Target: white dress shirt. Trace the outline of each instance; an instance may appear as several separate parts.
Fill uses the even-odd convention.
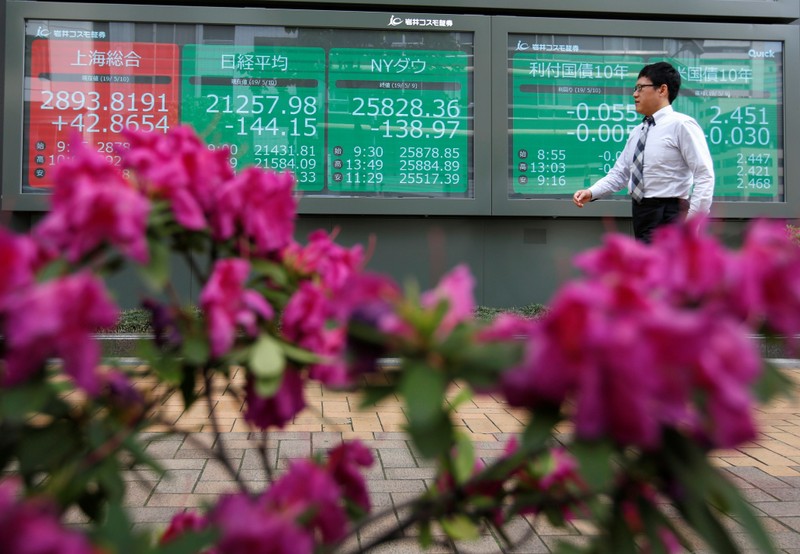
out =
[[[710,210],[714,190],[715,178],[713,163],[704,134],[697,121],[687,115],[674,111],[673,106],[669,105],[652,114],[656,123],[649,130],[645,146],[643,176],[645,198],[661,197],[666,198],[681,198],[690,200],[689,216],[697,214],[707,214]],[[630,134],[624,149],[610,172],[589,188],[593,201],[628,187],[631,192],[631,171],[633,166],[634,152],[644,124],[639,124]]]

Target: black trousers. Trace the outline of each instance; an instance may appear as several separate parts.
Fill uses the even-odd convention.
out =
[[[686,217],[689,207],[689,201],[679,198],[643,198],[640,203],[632,202],[632,211],[634,234],[635,238],[649,244],[655,229],[663,225],[683,221]]]

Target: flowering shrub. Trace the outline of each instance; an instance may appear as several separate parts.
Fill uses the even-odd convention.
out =
[[[156,540],[132,530],[122,505],[126,489],[120,472],[134,466],[155,466],[137,437],[153,423],[154,400],[121,371],[103,367],[93,333],[114,324],[118,311],[102,279],[127,264],[135,264],[154,294],[141,303],[152,315],[153,340],[141,346],[147,367],[168,393],[179,392],[187,408],[212,391],[213,379],[229,379],[233,366],[244,370],[245,419],[257,430],[279,429],[305,408],[304,383],[363,388],[368,404],[394,393],[405,402],[408,433],[420,454],[437,461],[437,477],[429,491],[410,503],[397,529],[376,536],[366,551],[414,526],[422,544],[431,545],[434,524],[455,540],[477,537],[480,526],[502,527],[519,514],[534,514],[557,526],[577,517],[590,520],[599,531],[585,547],[564,546],[563,552],[674,552],[690,543],[667,513],[669,504],[714,551],[728,553],[739,549],[719,519],[724,512],[738,518],[760,552],[776,551],[741,494],[708,462],[711,449],[733,447],[755,437],[752,406],[787,388],[788,382],[759,356],[753,332],[779,341],[800,331],[800,251],[781,223],[755,222],[741,250],[730,252],[705,232],[702,219],[661,230],[649,246],[617,234],[575,260],[586,276],[565,285],[538,320],[503,314],[490,323],[474,321],[473,277],[465,266],[457,266],[429,292],[402,291],[390,278],[365,271],[364,249],[338,245],[330,234],[317,230],[304,245],[293,240],[296,203],[291,175],[248,169],[234,176],[225,152],[208,150],[189,128],[179,128],[166,135],[127,133],[131,148],[120,152],[124,170],[110,166],[87,148],[58,167],[51,210],[27,237],[0,229],[0,331],[4,337],[0,373],[0,468],[16,477],[0,483],[0,544],[19,553],[160,552],[229,554],[331,552],[342,547],[350,534],[374,521],[362,471],[372,463],[371,451],[360,442],[344,443],[323,456],[295,462],[263,491],[232,490],[204,512],[179,512]],[[531,414],[525,429],[493,464],[478,463],[469,439],[453,425],[453,411],[466,396],[445,401],[445,392],[454,381],[476,394],[493,393]],[[179,256],[202,282],[199,302],[203,317],[173,298],[168,262]],[[371,387],[363,377],[385,355],[401,359],[400,370],[386,376],[387,384]],[[59,522],[69,509],[84,511],[91,523],[75,531]],[[565,444],[555,442],[555,427],[571,421],[573,430]]]

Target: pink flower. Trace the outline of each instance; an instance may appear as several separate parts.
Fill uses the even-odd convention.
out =
[[[705,347],[698,359],[694,375],[694,384],[697,390],[702,391],[705,397],[705,405],[698,409],[697,434],[701,435],[706,443],[719,448],[733,448],[756,437],[756,429],[752,414],[753,402],[751,386],[760,374],[762,361],[746,328],[732,321],[709,318],[705,325]]]
[[[8,298],[33,283],[36,263],[36,246],[28,237],[14,235],[0,227],[0,266],[4,270],[0,272],[0,311],[3,310]]]
[[[348,384],[352,379],[343,360],[346,344],[346,329],[343,321],[338,321],[332,326],[337,309],[335,300],[330,299],[320,284],[304,280],[285,307],[282,320],[282,332],[287,339],[321,357],[321,362],[310,367],[310,377],[332,386],[340,386]]]
[[[738,260],[741,270],[741,280],[730,292],[730,302],[740,305],[754,323],[765,323],[770,330],[791,337],[800,332],[800,248],[791,240],[783,222],[761,220],[754,223],[748,233]]]
[[[247,168],[221,189],[216,198],[216,203],[212,225],[216,238],[226,240],[241,234],[254,243],[257,254],[265,256],[278,252],[290,244],[294,231],[294,222],[296,215],[297,200],[293,195],[295,180],[291,173],[276,173],[255,168]]]
[[[577,267],[583,270],[586,275],[593,280],[622,281],[630,285],[639,284],[644,287],[652,287],[661,282],[665,264],[662,257],[653,249],[641,242],[626,235],[616,234],[608,234],[604,236],[602,246],[585,252],[575,257],[574,262]]]
[[[188,511],[175,514],[160,539],[159,544],[164,545],[176,539],[188,531],[200,531],[205,529],[208,525],[207,519],[203,516],[193,511]]]
[[[284,371],[282,383],[273,397],[263,397],[258,395],[255,388],[253,377],[248,375],[245,404],[246,408],[244,416],[246,421],[260,429],[266,429],[273,426],[283,427],[305,408],[305,402],[303,394],[303,382],[299,375],[291,369]]]
[[[56,169],[55,184],[50,211],[33,231],[33,237],[46,248],[63,254],[71,262],[76,262],[105,243],[113,245],[125,255],[141,263],[146,263],[149,257],[146,239],[146,228],[150,206],[148,201],[125,180],[119,170],[97,153],[80,144],[75,144],[76,154],[74,158],[60,164]]]
[[[51,356],[60,356],[63,360],[65,372],[72,376],[78,385],[91,394],[98,394],[102,385],[94,371],[100,357],[99,347],[92,336],[99,328],[114,326],[118,317],[118,311],[100,280],[87,273],[80,273],[45,282],[25,289],[9,302],[4,332],[7,339],[6,372],[3,378],[3,385],[14,385],[26,380]]]
[[[124,167],[133,169],[141,180],[140,185],[148,196],[165,199],[169,201],[177,222],[188,230],[199,230],[208,227],[208,219],[216,206],[215,195],[225,182],[233,178],[234,174],[229,162],[229,154],[227,150],[210,151],[197,137],[193,129],[188,126],[181,126],[170,130],[166,135],[155,133],[145,133],[127,130],[123,131],[130,144],[130,148],[121,152]]]
[[[296,243],[290,244],[285,250],[283,255],[285,263],[304,275],[310,276],[315,274],[319,275],[325,287],[334,291],[341,290],[348,279],[361,268],[364,262],[363,249],[359,244],[349,249],[336,244],[324,230],[318,230],[310,234],[308,244],[304,247]]]
[[[241,327],[253,337],[257,332],[257,320],[259,316],[266,320],[271,319],[274,313],[271,307],[262,296],[255,291],[243,288],[250,270],[250,265],[246,260],[236,259],[224,259],[216,262],[213,271],[200,296],[200,304],[206,316],[212,355],[220,356],[229,350],[234,342],[237,328]]]
[[[341,444],[330,451],[327,467],[331,475],[343,492],[343,496],[366,512],[370,511],[370,499],[364,478],[358,469],[370,467],[373,462],[373,456],[370,450],[359,441],[354,441]]]
[[[314,542],[311,534],[300,527],[293,517],[297,514],[281,513],[266,504],[263,499],[255,499],[242,494],[224,496],[217,504],[208,517],[209,523],[217,528],[220,534],[216,547],[221,554],[311,554],[314,550]]]
[[[651,300],[638,288],[617,282],[608,286],[586,283],[571,283],[560,290],[549,313],[537,322],[525,362],[503,376],[503,391],[511,404],[531,407],[541,402],[558,404],[574,397],[576,434],[582,438],[592,439],[609,436],[624,444],[654,447],[660,442],[662,425],[679,423],[686,416],[690,393],[691,376],[689,369],[704,345],[703,321],[689,314],[679,312],[668,305]]]
[[[0,549],[4,552],[19,554],[92,554],[94,550],[88,540],[80,533],[66,529],[59,523],[54,505],[42,500],[18,500],[19,486],[15,481],[6,480],[0,483]]]
[[[292,463],[287,473],[264,492],[263,500],[270,510],[281,514],[285,517],[295,520],[301,517],[308,523],[304,524],[319,533],[323,544],[328,544],[345,537],[347,529],[347,516],[341,504],[342,492],[333,477],[323,468],[307,460],[299,460]]]
[[[443,336],[451,332],[457,324],[472,319],[474,315],[475,304],[472,292],[475,282],[468,268],[464,265],[458,265],[442,278],[436,288],[423,294],[420,302],[424,308],[434,308],[442,302],[447,302],[447,311],[439,327],[438,334]]]
[[[322,334],[332,313],[332,306],[323,289],[317,284],[304,280],[289,300],[282,315],[282,327],[283,333],[289,340],[299,343],[306,341],[308,337],[316,337]]]
[[[543,489],[548,489],[555,486],[563,486],[568,483],[580,481],[580,477],[577,460],[562,447],[551,449],[550,454],[552,462],[552,466],[548,472],[541,476],[540,485]]]
[[[659,274],[660,287],[666,290],[674,303],[686,306],[692,306],[702,303],[707,310],[712,308],[721,312],[730,312],[725,293],[729,288],[736,274],[734,259],[717,240],[704,232],[705,224],[703,217],[689,219],[685,224],[668,226],[661,229],[655,234],[651,251],[662,263],[655,265]]]

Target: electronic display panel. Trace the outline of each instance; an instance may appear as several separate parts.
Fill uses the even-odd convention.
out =
[[[787,42],[796,43],[796,32],[780,26],[748,38],[731,25],[692,25],[698,36],[674,39],[669,33],[638,36],[568,32],[563,34],[519,32],[510,31],[503,35],[507,86],[508,108],[504,115],[508,133],[505,151],[506,185],[502,199],[496,187],[495,198],[505,205],[499,209],[518,213],[512,205],[524,205],[543,200],[564,200],[563,208],[554,210],[571,216],[597,212],[597,202],[577,215],[570,205],[573,192],[593,184],[606,175],[617,160],[631,132],[642,120],[633,103],[633,86],[643,65],[667,60],[681,73],[681,90],[673,105],[674,109],[695,118],[703,130],[714,162],[716,178],[714,200],[716,213],[743,213],[732,205],[759,203],[758,213],[785,213],[790,197],[787,166],[795,164],[784,155],[787,141]],[[628,206],[629,198],[625,189],[610,198]],[[564,30],[573,31],[578,25],[571,21]]]
[[[261,9],[257,13],[270,24],[261,24],[240,9],[235,19],[214,8],[199,9],[196,18],[215,23],[177,22],[180,9],[154,7],[148,21],[130,17],[111,6],[91,10],[92,18],[35,17],[45,10],[39,2],[32,6],[10,5],[8,27],[24,28],[20,132],[22,169],[15,196],[17,209],[44,205],[27,199],[51,192],[53,167],[72,154],[69,147],[77,139],[119,164],[119,149],[127,146],[121,130],[129,128],[165,133],[178,125],[191,125],[211,149],[229,149],[234,171],[253,166],[294,172],[302,208],[313,213],[490,213],[488,177],[476,188],[476,174],[489,173],[489,159],[476,163],[476,135],[488,135],[489,85],[476,85],[476,41],[484,41],[487,50],[489,19],[451,16],[400,17],[396,15],[282,11],[279,18]],[[476,104],[485,104],[483,131],[476,132]]]

